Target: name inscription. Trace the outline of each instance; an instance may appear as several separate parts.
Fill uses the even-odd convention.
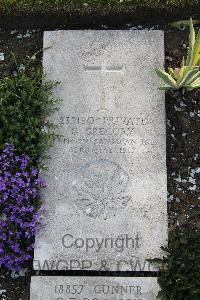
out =
[[[69,146],[69,151],[72,155],[89,154],[95,153],[96,154],[107,154],[111,153],[124,154],[132,154],[140,148],[149,148],[157,146],[157,138],[150,138],[146,132],[146,128],[150,128],[156,122],[156,118],[153,118],[147,113],[140,114],[131,116],[84,116],[72,116],[60,117],[60,125],[67,128],[66,134],[63,139],[65,144]],[[136,133],[139,129],[139,135]]]

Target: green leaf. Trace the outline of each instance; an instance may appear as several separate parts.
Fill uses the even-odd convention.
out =
[[[155,71],[156,71],[156,73],[161,80],[163,80],[163,81],[165,84],[165,86],[160,87],[163,89],[173,88],[177,88],[176,82],[172,77],[171,75],[161,69],[162,68],[157,67]]]
[[[197,71],[195,75],[193,75],[193,77],[189,80],[187,81],[187,85],[191,85],[190,84],[195,82],[196,80],[200,78],[200,71]]]
[[[194,52],[195,38],[195,31],[193,25],[192,18],[190,18],[190,27],[189,42],[188,54],[187,58],[186,63],[187,66],[191,66],[192,65],[192,61]]]
[[[200,88],[200,78],[196,80],[192,83],[191,83],[187,89],[190,90],[198,88]]]
[[[195,41],[194,48],[193,56],[192,65],[195,66],[199,66],[200,64],[200,30],[199,30]]]
[[[199,77],[200,72],[198,70],[198,73],[195,69],[190,71],[189,71],[183,79],[179,84],[179,88],[183,87],[190,84],[190,82],[194,81],[195,79]]]
[[[166,91],[172,89],[176,89],[174,87],[166,85],[159,87],[160,90],[162,90]]]

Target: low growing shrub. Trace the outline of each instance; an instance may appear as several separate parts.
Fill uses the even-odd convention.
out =
[[[156,262],[160,265],[162,270],[161,275],[158,280],[158,282],[161,288],[161,292],[159,294],[161,300],[200,300],[200,234],[199,230],[191,228],[185,228],[181,229],[177,227],[176,229],[170,232],[169,237],[169,243],[168,248],[163,248],[167,254],[163,259],[157,259],[153,261]]]
[[[55,125],[48,121],[47,117],[56,109],[55,106],[58,100],[53,97],[52,91],[57,83],[45,80],[45,77],[41,69],[29,68],[25,68],[25,70],[18,71],[16,74],[8,76],[0,80],[0,145],[2,148],[5,143],[11,143],[19,153],[26,153],[30,158],[33,163],[37,162],[39,158],[43,158],[47,148],[51,146],[55,138]]]
[[[16,154],[13,146],[7,144],[4,149],[0,151],[0,267],[3,266],[9,270],[13,270],[17,271],[21,269],[24,263],[32,258],[32,254],[34,238],[39,218],[38,208],[40,207],[40,191],[39,189],[45,185],[43,180],[38,177],[38,170],[30,166],[30,158],[26,155],[18,155]]]

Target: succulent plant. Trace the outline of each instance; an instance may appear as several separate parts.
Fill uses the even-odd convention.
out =
[[[184,57],[180,68],[169,68],[167,73],[160,68],[156,68],[156,72],[159,78],[163,80],[164,84],[160,89],[168,90],[170,89],[175,90],[184,89],[190,91],[200,87],[200,29],[196,37],[193,25],[192,17],[190,20],[190,28],[189,43],[187,59],[185,61]]]

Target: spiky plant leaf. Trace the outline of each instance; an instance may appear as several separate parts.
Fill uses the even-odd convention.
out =
[[[187,73],[181,82],[178,84],[179,88],[183,87],[184,85],[188,85],[189,83],[190,82],[191,82],[197,78],[198,76],[196,78],[197,71],[193,69],[193,70],[188,71]]]
[[[177,80],[178,79],[178,75],[176,71],[174,70],[172,69],[174,68],[168,68],[168,71],[170,75],[171,75],[173,79]]]
[[[188,67],[184,66],[180,68],[177,75],[177,85],[182,81],[184,77],[186,72],[186,68]]]
[[[194,51],[195,39],[195,32],[193,24],[192,18],[190,18],[190,27],[189,42],[188,54],[186,62],[186,65],[189,66],[192,64],[192,60]]]
[[[189,84],[193,83],[198,79],[200,79],[200,71],[197,71],[195,75],[191,77],[191,79],[187,81],[187,85],[191,85]]]
[[[199,66],[200,64],[200,30],[199,30],[197,35],[194,47],[194,51],[193,55],[192,66]]]
[[[158,89],[163,90],[167,90],[165,91],[172,89],[172,87],[173,86],[167,85],[163,85],[165,86],[162,86]],[[175,88],[173,88],[173,89],[177,89]]]
[[[199,88],[200,86],[200,78],[197,79],[193,82],[190,84],[190,86],[192,89],[195,88]]]
[[[170,75],[166,72],[161,69],[162,68],[157,67],[156,69],[156,73],[161,80],[163,80],[166,86],[170,86],[171,88],[175,88],[177,87],[175,79],[173,79],[171,75]]]
[[[181,67],[184,67],[185,65],[185,57],[183,57],[181,65]]]

